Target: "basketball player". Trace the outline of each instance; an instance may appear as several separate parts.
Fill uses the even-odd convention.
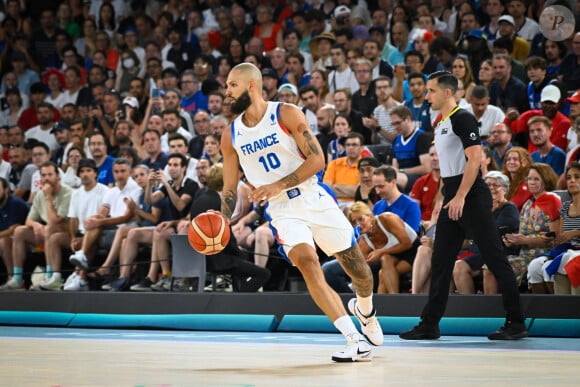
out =
[[[270,220],[277,240],[286,256],[300,271],[315,302],[347,339],[346,349],[332,354],[332,360],[339,362],[370,361],[372,357],[370,343],[380,346],[383,342],[383,334],[372,303],[372,274],[356,243],[353,228],[339,208],[329,189],[318,182],[316,173],[323,169],[325,164],[324,154],[300,109],[292,104],[264,101],[262,97],[262,78],[260,70],[250,63],[243,63],[234,67],[229,74],[226,84],[228,97],[232,99],[231,112],[239,115],[233,122],[229,131],[225,131],[222,138],[224,181],[222,204],[222,212],[227,218],[231,217],[235,207],[239,165],[243,168],[246,178],[253,188],[251,196],[254,202],[266,206],[266,215]],[[349,300],[349,309],[359,320],[366,339],[361,336],[347,313],[338,295],[327,284],[320,266],[314,245],[314,240],[327,255],[335,255],[351,278],[357,297]]]
[[[399,335],[402,339],[411,340],[436,339],[440,338],[439,322],[443,315],[447,303],[450,283],[457,254],[467,234],[471,237],[479,248],[487,266],[496,277],[502,290],[504,308],[507,313],[505,326],[487,336],[491,340],[512,340],[524,338],[528,335],[521,310],[519,294],[514,275],[503,250],[499,234],[491,212],[492,202],[491,193],[480,175],[481,147],[477,121],[473,115],[457,106],[454,97],[458,87],[458,80],[451,73],[442,71],[431,74],[428,79],[426,98],[434,110],[440,110],[442,118],[435,129],[435,144],[439,159],[440,172],[443,183],[444,202],[438,219],[432,259],[431,280],[428,302],[423,310],[420,324],[410,330]]]

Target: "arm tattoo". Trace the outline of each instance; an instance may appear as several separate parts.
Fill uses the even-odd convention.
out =
[[[286,188],[290,188],[295,186],[299,184],[299,179],[296,173],[292,173],[285,177],[281,180],[285,187]]]
[[[310,131],[306,130],[303,133],[304,138],[305,136],[306,142],[306,146],[309,150],[311,154],[318,155],[319,153],[318,147],[316,145],[315,140]]]
[[[231,218],[235,208],[237,199],[237,195],[235,191],[231,190],[229,191],[224,191],[222,195],[222,200],[221,211],[223,215],[227,218]]]

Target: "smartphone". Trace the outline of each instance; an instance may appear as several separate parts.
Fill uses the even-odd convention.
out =
[[[501,226],[497,228],[500,234],[500,236],[502,236],[510,232],[510,228],[507,226]]]
[[[410,74],[411,70],[411,67],[409,66],[405,66],[405,72],[406,74]]]
[[[158,88],[153,88],[152,91],[152,98],[158,98],[160,94]]]
[[[547,232],[545,235],[546,237],[551,238],[556,238],[556,233],[554,231],[549,231],[551,232]]]

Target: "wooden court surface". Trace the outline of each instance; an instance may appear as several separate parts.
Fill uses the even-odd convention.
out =
[[[394,336],[385,336],[385,345],[374,349],[374,360],[369,363],[332,363],[330,355],[344,345],[344,339],[337,334],[271,333],[106,330],[0,327],[0,386],[160,386],[368,386],[398,385],[433,386],[579,386],[580,352],[580,339],[529,338],[518,342],[491,342],[481,337],[460,337],[448,336],[436,341],[405,342]]]

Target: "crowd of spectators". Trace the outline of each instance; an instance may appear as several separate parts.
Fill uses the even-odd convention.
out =
[[[569,36],[546,36],[539,25],[542,11],[553,4],[567,8],[579,20],[579,12],[567,0],[545,1],[513,0],[401,0],[276,1],[180,0],[58,0],[48,1],[6,0],[0,2],[0,252],[4,266],[2,290],[22,289],[28,281],[24,268],[32,255],[42,255],[43,275],[33,281],[32,290],[84,290],[96,286],[115,291],[170,290],[172,281],[170,234],[186,233],[188,220],[205,209],[218,209],[221,173],[220,136],[233,119],[225,81],[232,66],[248,61],[262,70],[264,99],[299,105],[328,158],[319,179],[331,188],[346,215],[362,232],[360,243],[374,270],[378,292],[423,292],[428,288],[431,246],[439,207],[440,173],[432,135],[441,117],[425,100],[427,74],[445,69],[460,80],[454,99],[477,119],[483,146],[482,175],[490,187],[504,246],[519,282],[535,292],[554,292],[554,274],[567,293],[577,293],[580,280],[573,263],[580,233],[573,217],[580,216],[578,197],[580,138],[580,32],[569,31]],[[270,279],[268,255],[277,247],[263,214],[247,201],[250,188],[240,171],[239,199],[232,222],[234,241],[215,270],[245,279],[233,287],[243,291],[256,291]],[[477,247],[467,241],[459,255],[451,291],[497,293],[493,276],[480,263]],[[343,292],[349,290],[349,280],[332,259],[324,265],[327,280]],[[514,226],[514,211],[519,212],[518,226]],[[149,269],[138,270],[144,258]],[[175,288],[188,285],[177,281]]]

